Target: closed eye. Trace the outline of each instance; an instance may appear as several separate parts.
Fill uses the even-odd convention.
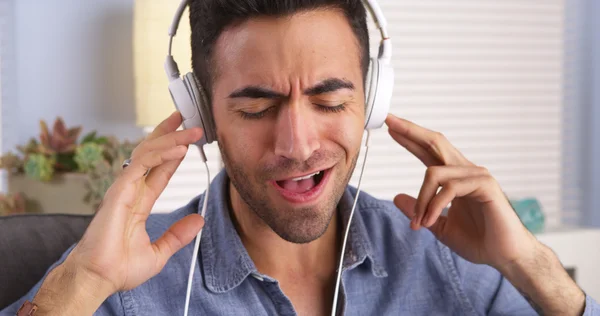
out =
[[[314,104],[317,106],[318,110],[323,112],[330,113],[335,113],[344,112],[342,111],[346,110],[346,105],[347,104],[343,103],[336,106],[329,106],[317,104]]]
[[[275,106],[271,106],[262,111],[256,112],[251,112],[239,111],[240,116],[244,119],[253,120],[261,119],[270,111],[275,109]],[[318,110],[327,113],[337,113],[342,112],[346,110],[346,104],[345,103],[334,106],[330,106],[318,104],[314,104]]]
[[[239,111],[240,116],[244,119],[253,120],[259,119],[263,117],[270,111],[276,108],[274,107],[276,106],[272,106],[270,107],[269,107],[264,110],[257,112],[251,112]]]

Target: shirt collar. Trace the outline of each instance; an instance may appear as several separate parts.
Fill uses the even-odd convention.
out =
[[[229,180],[226,173],[223,169],[211,182],[208,204],[201,241],[200,261],[206,287],[211,291],[217,293],[223,293],[231,290],[238,286],[251,274],[258,274],[256,267],[246,250],[232,222],[228,195],[229,187]],[[371,241],[360,213],[360,202],[352,220],[344,262],[344,269],[353,269],[367,264],[367,258],[370,265],[370,269],[375,277],[386,277],[387,273],[376,256],[371,245]],[[342,222],[345,229],[349,217],[356,190],[348,186],[338,205],[338,209],[342,215]],[[198,211],[202,206],[202,198],[198,204]]]

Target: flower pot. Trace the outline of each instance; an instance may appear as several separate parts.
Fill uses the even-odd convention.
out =
[[[44,182],[36,180],[21,174],[13,174],[9,176],[8,187],[9,185],[9,193],[15,193],[19,192],[23,193],[27,201],[27,212],[43,213],[82,214],[93,214],[95,210],[92,206],[84,202],[84,198],[86,194],[85,184],[87,177],[85,174],[75,173],[54,174],[52,181]]]

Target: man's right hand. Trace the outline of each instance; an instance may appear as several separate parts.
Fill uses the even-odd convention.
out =
[[[130,164],[112,185],[105,195],[101,205],[82,238],[62,264],[54,270],[61,271],[47,277],[34,300],[42,309],[46,309],[48,315],[54,315],[53,308],[46,308],[56,304],[63,313],[68,309],[70,314],[76,310],[82,314],[97,309],[83,302],[84,297],[79,297],[76,305],[88,305],[83,308],[65,308],[70,302],[58,292],[68,293],[69,288],[89,289],[100,303],[109,296],[116,292],[135,288],[160,272],[173,254],[192,241],[204,224],[202,217],[197,214],[189,215],[174,224],[158,239],[152,243],[146,229],[146,222],[153,206],[186,154],[188,146],[201,138],[203,131],[199,128],[176,131],[182,122],[181,113],[175,112],[165,120],[133,151]]]

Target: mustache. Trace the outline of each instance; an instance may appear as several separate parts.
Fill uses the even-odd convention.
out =
[[[319,168],[329,167],[334,162],[339,160],[344,156],[343,152],[336,152],[325,150],[316,150],[307,160],[301,161],[284,157],[279,157],[271,163],[268,164],[262,167],[261,174],[266,178],[272,178],[280,175],[294,173],[301,173],[310,171]]]

